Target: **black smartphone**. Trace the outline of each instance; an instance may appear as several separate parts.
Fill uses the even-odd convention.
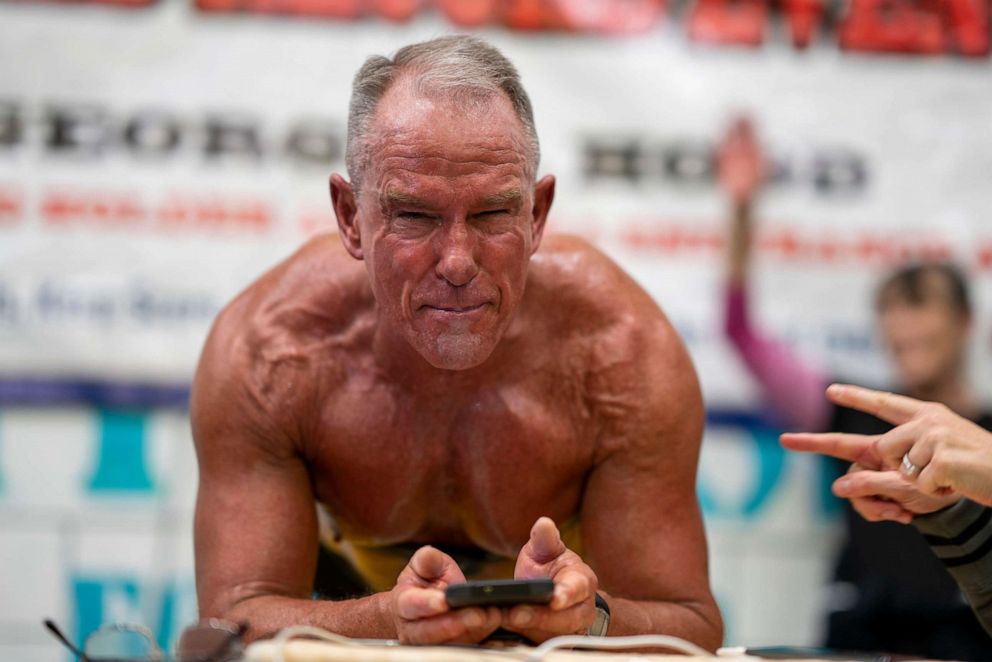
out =
[[[520,604],[547,604],[552,600],[554,584],[550,578],[521,580],[491,580],[471,581],[449,585],[445,592],[447,603],[452,608],[475,606],[510,606]]]

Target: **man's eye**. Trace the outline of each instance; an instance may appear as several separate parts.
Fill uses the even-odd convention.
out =
[[[406,211],[396,214],[400,218],[414,220],[426,220],[431,218],[428,214],[421,212],[415,212]]]
[[[510,214],[508,209],[498,209],[496,210],[489,210],[477,213],[476,216],[482,218],[496,218]]]

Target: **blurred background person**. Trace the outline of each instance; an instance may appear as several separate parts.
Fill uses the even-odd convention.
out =
[[[956,586],[916,531],[891,521],[872,525],[848,507],[845,511],[846,537],[837,561],[829,599],[825,646],[845,650],[880,650],[939,658],[978,659],[988,655],[989,641]],[[833,405],[821,396],[830,379],[781,342],[765,335],[752,324],[749,308],[749,268],[754,242],[754,208],[767,179],[768,165],[750,120],[737,117],[721,143],[717,157],[718,180],[731,206],[728,277],[725,295],[725,335],[761,387],[774,416],[785,426],[806,430],[833,430],[846,433],[883,434],[892,425],[862,411]],[[908,265],[887,277],[876,291],[876,315],[883,344],[890,355],[897,381],[892,389],[923,400],[938,402],[987,429],[992,428],[992,414],[983,410],[967,379],[964,361],[973,318],[967,284],[959,270],[949,263]],[[837,467],[838,475],[849,469],[846,461]]]

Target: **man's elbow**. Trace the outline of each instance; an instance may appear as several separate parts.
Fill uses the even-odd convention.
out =
[[[300,597],[285,587],[267,582],[250,582],[234,586],[211,597],[200,596],[199,615],[201,619],[216,618],[234,622],[250,622],[259,612],[270,608],[273,601],[296,598]]]
[[[701,647],[713,652],[722,646],[724,635],[724,626],[721,614],[715,601],[702,602],[683,605],[695,614],[697,621],[697,626],[694,630],[693,642]]]

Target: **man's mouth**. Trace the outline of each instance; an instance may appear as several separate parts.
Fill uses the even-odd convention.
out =
[[[457,306],[435,305],[425,304],[424,307],[430,310],[435,310],[447,313],[458,314],[470,313],[480,309],[487,304],[481,303],[479,304],[464,306]]]

